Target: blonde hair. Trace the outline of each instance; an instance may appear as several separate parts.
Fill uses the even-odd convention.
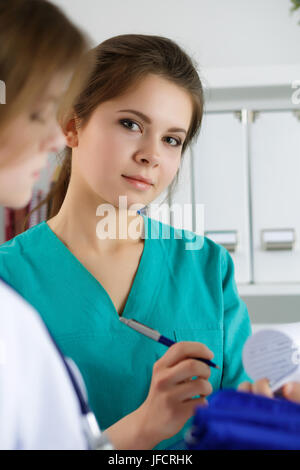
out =
[[[5,85],[6,91],[5,104],[0,104],[0,127],[1,131],[21,110],[25,109],[45,91],[51,77],[58,73],[67,73],[72,71],[82,53],[86,51],[88,44],[88,39],[72,23],[59,8],[46,0],[0,0],[0,79]]]

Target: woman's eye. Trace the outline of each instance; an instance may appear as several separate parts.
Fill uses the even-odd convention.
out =
[[[140,126],[138,124],[131,120],[127,119],[124,119],[119,122],[125,127],[126,127],[131,130],[140,130]],[[133,127],[136,126],[136,128]]]
[[[169,139],[169,143],[171,144],[170,145],[175,147],[180,146],[182,145],[182,141],[180,139],[176,139],[172,137],[166,137],[166,139]],[[170,141],[174,142],[172,144]]]
[[[38,122],[44,124],[46,121],[45,120],[39,112],[35,112],[30,115],[30,120],[33,121]]]
[[[139,130],[141,130],[140,126],[135,122],[129,119],[123,119],[119,121],[123,126],[129,129],[134,131]],[[182,146],[183,143],[182,143],[181,139],[176,139],[173,137],[168,136],[168,137],[164,138],[170,143],[170,146],[177,147]]]

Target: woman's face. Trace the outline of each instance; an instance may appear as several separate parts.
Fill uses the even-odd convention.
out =
[[[99,203],[105,202],[119,207],[119,196],[127,196],[127,207],[134,203],[146,205],[158,197],[172,181],[179,167],[181,159],[182,146],[190,125],[192,114],[192,102],[189,94],[182,88],[165,79],[155,75],[148,75],[138,84],[122,96],[105,102],[97,107],[86,124],[78,129],[73,152],[72,175],[82,177],[88,188],[94,192]],[[127,178],[131,176],[148,178],[153,184],[142,185]]]
[[[20,208],[25,206],[31,200],[32,190],[41,170],[45,166],[47,159],[48,152],[56,152],[65,146],[65,138],[56,120],[57,109],[57,105],[65,88],[67,80],[66,76],[57,76],[51,82],[43,97],[28,109],[22,111],[7,127],[4,132],[0,134],[0,205],[13,208]]]

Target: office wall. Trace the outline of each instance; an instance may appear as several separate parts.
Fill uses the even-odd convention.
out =
[[[296,23],[300,18],[300,13],[290,14],[291,0],[187,0],[183,1],[175,0],[154,0],[150,2],[146,0],[112,0],[108,2],[103,0],[54,0],[55,3],[63,8],[77,24],[87,31],[95,42],[100,42],[107,38],[118,34],[129,33],[161,34],[176,40],[188,49],[195,57],[203,68],[216,68],[280,65],[285,64],[299,64],[300,26]]]
[[[285,323],[300,322],[300,295],[289,295],[279,296],[277,295],[273,296],[267,295],[265,296],[242,296],[243,299],[247,306],[250,318],[252,324],[257,325],[275,323]]]

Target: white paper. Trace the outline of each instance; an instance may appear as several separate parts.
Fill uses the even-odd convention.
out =
[[[267,328],[261,330],[254,334],[246,341],[243,351],[243,363],[246,373],[254,382],[262,378],[267,378],[270,383],[270,388],[274,391],[278,390],[282,385],[290,381],[296,381],[300,382],[300,323],[290,323],[292,324],[271,325]]]

